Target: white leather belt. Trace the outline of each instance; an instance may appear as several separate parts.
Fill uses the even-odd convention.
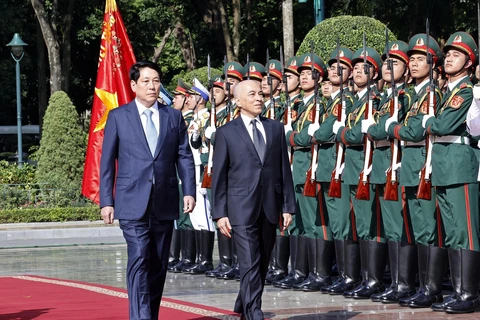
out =
[[[437,143],[447,143],[464,144],[468,145],[470,144],[470,140],[468,137],[456,136],[448,135],[450,136],[445,136],[441,137],[435,136],[434,138],[434,142]]]
[[[381,141],[376,141],[375,146],[376,148],[383,147],[389,147],[390,145],[390,141],[388,140],[379,140]]]
[[[403,146],[425,146],[426,144],[425,140],[424,140],[417,142],[403,141],[402,139],[401,144]]]

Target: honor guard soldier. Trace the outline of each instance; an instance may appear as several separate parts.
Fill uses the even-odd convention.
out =
[[[470,140],[466,130],[466,115],[473,101],[472,84],[469,78],[469,72],[477,64],[478,54],[478,48],[473,38],[465,32],[455,32],[448,40],[443,50],[446,55],[444,65],[446,73],[449,77],[448,89],[436,111],[424,116],[422,124],[428,134],[432,136],[434,142],[432,152],[432,185],[436,187],[437,199],[440,210],[445,231],[445,242],[448,252],[451,277],[454,293],[443,302],[431,304],[434,311],[445,311],[449,313],[462,313],[473,312],[478,309],[478,285],[480,278],[479,228],[478,183],[477,179],[478,171],[478,162],[474,150],[469,146]]]
[[[285,111],[282,103],[280,97],[281,88],[282,84],[282,76],[281,69],[282,69],[280,61],[274,59],[270,59],[265,66],[265,69],[268,69],[268,73],[263,77],[261,86],[265,101],[263,111],[261,115],[268,118],[278,120],[282,120]]]
[[[189,214],[181,214],[175,222],[175,227],[173,232],[170,256],[167,270],[176,273],[181,273],[184,267],[187,268],[191,267],[195,262],[195,257],[196,253],[195,249],[195,239],[193,226],[191,222]],[[178,78],[178,86],[171,92],[174,94],[172,107],[183,112],[182,113],[187,127],[188,129],[193,118],[193,111],[187,108],[186,103],[188,96],[193,93],[190,87],[184,83],[185,82]],[[181,181],[179,181],[179,194],[181,199],[179,204],[180,212],[183,212],[183,207],[184,207]],[[182,258],[180,261],[178,253],[177,253],[180,249]]]
[[[409,58],[407,54],[409,47],[405,42],[397,40],[389,42],[382,57],[383,62],[382,71],[382,77],[387,88],[373,117],[362,121],[362,132],[367,135],[370,140],[374,141],[374,149],[372,161],[372,169],[370,173],[370,183],[375,185],[375,196],[380,205],[376,209],[381,211],[383,226],[388,243],[388,251],[391,280],[391,286],[381,293],[374,294],[370,297],[374,302],[391,303],[397,303],[399,299],[411,296],[415,293],[415,283],[417,254],[410,216],[408,208],[402,199],[405,193],[404,186],[398,186],[401,148],[399,139],[390,139],[385,128],[386,121],[394,114],[402,123],[412,103],[411,95],[406,88],[405,81],[408,74],[408,64]],[[383,266],[379,263],[378,270]]]
[[[159,99],[159,102],[164,104],[170,107],[171,105],[172,107],[173,97],[169,91],[161,84],[159,96],[158,101]]]
[[[285,130],[288,144],[295,149],[293,157],[293,176],[298,207],[296,223],[301,231],[298,240],[296,268],[306,261],[300,260],[305,258],[305,249],[309,268],[305,266],[304,270],[309,270],[308,277],[303,281],[292,285],[294,290],[315,291],[320,291],[321,287],[332,284],[331,276],[334,246],[331,232],[325,211],[320,209],[316,195],[317,189],[316,184],[313,197],[304,195],[304,190],[306,183],[310,183],[311,177],[315,183],[315,169],[309,170],[312,162],[312,140],[308,133],[308,125],[322,119],[325,108],[321,99],[317,97],[319,84],[326,75],[326,67],[321,58],[311,52],[302,56],[303,63],[297,68],[300,75],[300,86],[303,91],[303,104],[299,106],[298,114],[291,125],[287,124]],[[310,171],[310,178],[305,174]],[[318,104],[318,113],[316,103]]]
[[[266,281],[266,285],[272,282],[273,286],[280,288],[285,288],[290,289],[294,284],[299,282],[298,277],[306,277],[305,263],[303,263],[298,271],[296,267],[297,255],[297,249],[298,237],[301,231],[295,221],[298,215],[295,215],[292,222],[287,231],[282,234],[278,230],[275,246],[272,252],[275,258],[272,270],[267,276]],[[291,125],[297,118],[299,108],[303,103],[301,94],[300,81],[298,70],[298,66],[304,62],[298,57],[294,56],[289,59],[286,64],[284,70],[287,84],[282,86],[282,90],[288,98],[285,104],[284,122]],[[293,149],[289,146],[290,154],[290,161],[292,161]],[[290,255],[290,272],[288,272],[288,263]],[[299,259],[304,262],[305,257]]]
[[[207,195],[207,190],[201,187],[204,167],[208,162],[208,153],[209,151],[204,134],[210,115],[206,105],[210,98],[208,90],[202,85],[198,79],[194,78],[193,81],[192,91],[194,91],[187,102],[188,107],[192,110],[192,104],[195,113],[194,118],[190,125],[191,135],[191,144],[192,148],[197,150],[192,150],[194,157],[197,186],[196,198],[198,206],[190,213],[190,218],[195,231],[195,239],[197,256],[196,263],[190,268],[183,270],[183,273],[190,274],[205,274],[205,272],[213,269],[213,263],[212,258],[214,242],[215,230],[210,210],[210,202]]]
[[[381,213],[376,209],[375,196],[375,191],[372,185],[367,182],[364,187],[369,194],[367,199],[360,200],[357,196],[360,174],[368,174],[365,170],[366,158],[370,156],[367,151],[369,142],[361,131],[361,120],[365,118],[365,113],[372,112],[378,108],[379,99],[373,81],[380,77],[382,59],[376,50],[370,47],[359,48],[354,54],[352,62],[353,66],[353,79],[358,90],[354,104],[350,113],[346,110],[340,111],[347,114],[346,123],[337,120],[333,125],[333,131],[336,135],[336,140],[345,146],[345,158],[342,183],[348,186],[349,192],[343,192],[346,187],[342,187],[341,197],[348,197],[352,204],[355,216],[356,232],[353,236],[353,239],[359,238],[361,270],[363,281],[356,288],[343,292],[344,297],[359,299],[368,299],[372,294],[384,291],[383,278],[387,255],[387,247],[381,222]],[[346,199],[341,199],[342,203],[346,203]]]
[[[430,93],[430,89],[434,87],[434,104],[439,104],[442,98],[441,92],[435,85],[431,85],[429,74],[430,68],[436,68],[441,61],[441,53],[438,43],[429,35],[427,49],[427,34],[417,34],[410,39],[408,53],[410,74],[415,82],[414,92],[412,92],[412,103],[403,121],[393,117],[386,120],[385,125],[389,136],[401,141],[402,147],[402,162],[400,180],[400,186],[404,187],[406,205],[410,215],[415,244],[417,242],[417,254],[419,282],[420,286],[416,294],[410,297],[399,297],[399,305],[417,308],[430,307],[432,303],[442,301],[441,286],[448,262],[447,251],[443,246],[444,240],[442,229],[440,214],[436,206],[435,187],[430,188],[430,199],[417,198],[417,192],[420,180],[420,176],[426,160],[426,137],[422,122],[424,115],[428,113]],[[409,257],[400,256],[399,260],[403,267],[399,270],[411,269]],[[427,55],[427,50],[432,58],[430,64]]]
[[[337,154],[335,140],[335,135],[332,131],[333,125],[337,120],[339,113],[344,105],[347,113],[351,112],[354,101],[353,95],[348,88],[348,81],[352,74],[352,64],[353,52],[348,48],[340,46],[332,52],[328,64],[328,79],[332,87],[332,91],[327,101],[324,119],[321,124],[315,123],[310,125],[308,129],[309,134],[319,146],[318,153],[318,166],[316,172],[316,180],[320,185],[321,208],[327,212],[334,241],[336,260],[339,276],[336,282],[331,285],[321,288],[321,293],[329,293],[333,295],[343,294],[344,291],[352,289],[358,284],[360,274],[359,270],[360,264],[358,242],[353,237],[355,232],[350,207],[349,190],[346,184],[343,191],[347,195],[343,198],[335,198],[328,195],[330,187],[331,176],[336,164]]]

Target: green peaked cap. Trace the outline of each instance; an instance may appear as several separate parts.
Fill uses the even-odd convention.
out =
[[[275,59],[270,59],[266,65],[265,64],[265,68],[268,68],[268,70],[270,73],[270,75],[278,79],[278,80],[282,80],[282,74],[281,69],[282,71],[282,66],[280,61]]]
[[[300,58],[296,56],[292,56],[287,62],[285,66],[285,72],[290,72],[298,76],[299,75],[298,68],[301,64]]]
[[[324,78],[327,74],[327,68],[325,64],[321,58],[315,54],[313,54],[313,66],[320,74],[320,78]],[[301,65],[297,69],[299,73],[303,70],[312,68],[312,55],[309,53],[303,54],[300,58]]]
[[[348,66],[351,70],[353,68],[352,61],[353,55],[353,51],[347,47],[341,46],[339,48],[334,50],[330,56],[330,60],[328,61],[328,65],[330,66],[335,63],[337,62],[337,52],[340,54],[338,54],[340,61],[341,62],[342,62]]]
[[[409,44],[409,49],[407,52],[408,56],[412,55],[416,52],[421,52],[426,54],[426,44],[427,36],[424,32],[419,34],[415,35],[410,39]],[[438,60],[442,57],[442,53],[439,45],[437,41],[431,36],[429,36],[429,51],[433,58],[436,65]]]
[[[459,31],[451,35],[447,41],[443,49],[446,54],[448,50],[453,49],[461,51],[468,55],[473,63],[476,64],[478,56],[478,47],[471,35],[463,31]]]
[[[224,81],[221,75],[216,75],[212,77],[212,84],[215,88],[216,87],[224,88]]]
[[[381,58],[379,54],[375,49],[370,47],[366,47],[366,58],[367,62],[368,62],[374,66],[376,72],[380,74],[381,72],[381,66],[383,63]],[[363,62],[364,58],[364,51],[362,46],[361,48],[357,49],[353,55],[352,64],[354,67],[357,62]]]
[[[408,64],[409,60],[408,54],[407,53],[409,48],[408,44],[403,41],[399,40],[394,40],[396,41],[390,41],[388,45],[388,54],[392,57],[396,58],[402,61],[407,64]],[[385,60],[387,56],[386,47],[382,56],[382,60]]]
[[[244,68],[240,63],[233,61],[225,64],[225,65],[223,69],[222,79],[224,76],[226,71],[228,77],[233,77],[241,81],[243,80]]]
[[[249,64],[245,66],[244,75],[244,79],[247,79],[249,73],[250,79],[262,81],[263,77],[266,73],[266,71],[265,67],[261,64],[257,62],[249,62]]]
[[[172,92],[175,95],[180,95],[178,94],[186,95],[195,93],[191,90],[191,87],[184,83],[182,79],[178,79],[177,86]]]

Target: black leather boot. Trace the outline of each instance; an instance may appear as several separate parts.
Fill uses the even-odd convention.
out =
[[[329,291],[329,294],[334,295],[342,295],[345,291],[354,289],[360,282],[360,249],[358,241],[348,240],[344,240],[344,274],[341,282],[338,283],[338,285],[332,286]]]
[[[288,262],[290,254],[289,240],[289,236],[285,236],[277,235],[275,244],[274,249],[271,256],[275,255],[273,268],[271,272],[267,274],[265,282],[266,285],[271,285],[275,281],[281,280],[287,276],[288,272]]]
[[[217,240],[219,255],[220,263],[215,269],[205,272],[205,276],[215,278],[218,273],[224,272],[230,269],[232,264],[232,244],[231,246],[232,239],[225,236],[217,229]]]
[[[447,249],[429,245],[427,272],[425,282],[425,290],[417,292],[414,296],[412,296],[408,306],[414,308],[424,308],[431,307],[433,303],[443,302],[443,298],[441,285],[448,263]]]
[[[445,312],[455,314],[476,312],[480,306],[478,299],[478,295],[480,276],[479,270],[480,268],[480,252],[464,249],[460,249],[461,260],[459,268],[461,271],[459,290],[453,302],[445,306]],[[452,277],[452,284],[453,282],[453,275]],[[456,261],[457,265],[458,261]]]
[[[334,257],[334,241],[327,241],[318,237],[317,239],[314,239],[316,243],[316,255],[313,267],[313,272],[311,268],[309,278],[313,279],[308,283],[304,283],[303,287],[303,291],[308,292],[317,292],[321,290],[321,288],[332,284],[331,274]]]
[[[375,241],[371,240],[373,241],[368,241],[368,268],[366,285],[362,289],[358,291],[353,292],[352,297],[355,299],[369,299],[373,294],[382,292],[385,290],[384,283],[384,274],[386,266],[387,256],[387,244]]]
[[[336,263],[337,268],[338,276],[335,282],[330,285],[325,286],[320,289],[321,293],[329,293],[329,290],[337,285],[342,282],[343,282],[344,278],[344,264],[345,266],[344,259],[344,247],[345,241],[343,240],[334,240],[335,251]],[[333,276],[333,272],[332,270],[332,274]]]
[[[417,244],[417,250],[418,272],[419,288],[416,293],[408,297],[400,298],[398,302],[400,306],[407,307],[409,306],[410,302],[414,299],[419,295],[423,294],[425,291],[425,286],[427,273],[427,269],[429,258],[429,246],[422,244]]]
[[[398,269],[400,250],[400,242],[388,241],[388,247],[389,265],[391,280],[391,284],[389,288],[386,288],[386,290],[380,293],[374,294],[370,297],[373,302],[381,302],[383,298],[388,297],[395,296],[396,289],[397,291],[399,274]]]
[[[445,267],[446,270],[449,265],[451,282],[453,287],[452,294],[442,301],[441,302],[433,303],[431,306],[432,310],[437,311],[445,311],[445,308],[455,302],[456,299],[460,296],[461,292],[461,280],[462,274],[461,253],[460,249],[447,248],[448,256],[448,266]],[[443,284],[441,287],[443,290]]]
[[[273,282],[273,286],[278,288],[287,289],[292,289],[293,285],[298,284],[304,281],[308,275],[307,252],[307,238],[300,236],[290,236],[291,263],[291,270],[289,274],[282,280]]]
[[[195,234],[194,229],[184,229],[182,233],[182,237],[183,241],[182,246],[182,259],[178,264],[174,266],[173,271],[175,273],[181,273],[185,269],[192,267],[195,263],[196,252],[195,239]]]
[[[234,280],[238,277],[239,279],[239,274],[238,257],[236,249],[235,241],[231,241],[232,263],[231,267],[223,272],[221,272],[217,273],[216,277],[217,279],[230,280]]]
[[[207,230],[200,230],[200,251],[198,255],[199,262],[195,264],[192,268],[186,270],[183,272],[187,274],[198,275],[203,275],[207,271],[213,270],[213,261],[212,261],[215,233]]]
[[[354,293],[359,291],[363,289],[367,284],[368,274],[368,245],[369,241],[367,240],[359,240],[360,254],[360,267],[361,277],[362,275],[361,281],[357,286],[350,290],[346,290],[343,294],[344,297],[348,298],[352,298]]]
[[[173,231],[171,243],[167,268],[167,271],[173,272],[173,268],[176,264],[180,262],[181,239],[181,230],[177,229],[173,229]]]
[[[184,267],[182,270],[183,273],[185,273],[189,274],[191,269],[195,267],[196,265],[200,263],[201,247],[202,239],[202,235],[201,230],[194,230],[195,248],[195,263],[188,267]]]

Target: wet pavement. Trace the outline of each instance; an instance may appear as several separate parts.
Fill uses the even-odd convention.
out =
[[[48,239],[36,241],[36,247],[6,248],[0,249],[0,276],[23,275],[34,275],[87,282],[125,288],[126,246],[122,244],[66,245],[48,246]],[[266,317],[277,319],[363,319],[437,319],[480,319],[480,313],[461,315],[448,315],[444,313],[433,312],[428,309],[415,309],[403,308],[396,305],[385,305],[367,300],[362,301],[346,299],[342,297],[325,295],[320,293],[309,293],[278,289],[271,287],[266,287],[263,299],[263,308]],[[232,309],[238,290],[238,282],[213,279],[201,276],[168,273],[164,296],[188,302],[201,304],[228,310]],[[218,261],[218,255],[213,258]],[[64,241],[68,243],[73,241]]]

